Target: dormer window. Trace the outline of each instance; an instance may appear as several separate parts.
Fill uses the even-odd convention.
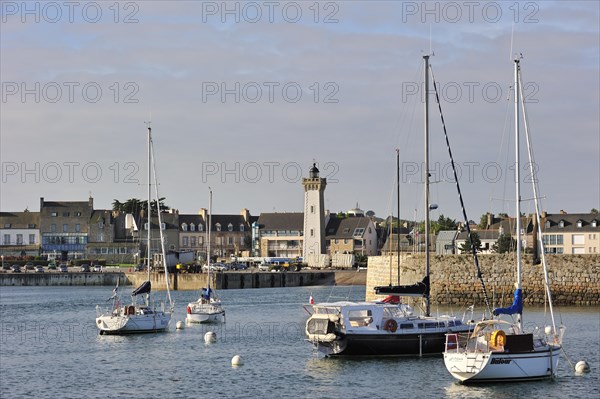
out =
[[[596,228],[597,226],[597,221],[595,218],[593,221],[592,219],[591,226],[591,227]]]
[[[166,229],[166,225],[163,221],[160,226],[161,230],[165,230]]]
[[[240,232],[243,232],[244,230],[244,225],[242,224],[240,224],[239,228]]]
[[[233,230],[233,226],[230,222],[228,226],[228,231],[232,232]]]
[[[549,228],[551,227],[551,223],[548,219],[545,223],[545,228]]]
[[[220,223],[216,223],[215,225],[216,229],[216,231],[221,231],[221,225]]]
[[[190,231],[195,231],[195,225],[196,224],[192,223],[190,225]]]
[[[577,227],[580,228],[582,227],[583,223],[583,221],[582,220],[578,220],[577,223]]]
[[[560,220],[558,225],[560,229],[561,228],[564,228],[564,220]]]
[[[182,231],[187,231],[187,225],[186,223],[182,223],[181,227],[182,229]]]
[[[198,231],[202,232],[203,230],[203,226],[204,225],[200,224],[198,226]]]

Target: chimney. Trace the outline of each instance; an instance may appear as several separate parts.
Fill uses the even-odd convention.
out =
[[[563,215],[567,214],[568,213],[563,210],[560,210],[560,214]]]
[[[90,196],[88,200],[88,207],[91,209],[89,210],[93,210],[93,197]]]
[[[541,216],[541,218],[545,218],[547,217],[547,213],[546,211],[542,211]]]
[[[240,211],[240,215],[245,219],[243,220],[247,223],[249,223],[250,217],[250,213],[248,209],[244,208]]]
[[[41,212],[44,206],[44,197],[40,197],[40,212]]]
[[[489,229],[492,224],[493,224],[494,216],[492,213],[489,212],[486,214],[487,218],[487,224],[486,229]]]

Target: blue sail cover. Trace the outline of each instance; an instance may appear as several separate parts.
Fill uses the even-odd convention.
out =
[[[523,309],[522,300],[522,289],[516,289],[514,293],[514,299],[513,303],[510,307],[504,308],[497,308],[493,310],[493,314],[496,315],[504,314],[511,315],[517,313],[522,313],[522,307]]]
[[[135,296],[139,294],[149,293],[151,290],[151,283],[150,281],[146,281],[144,282],[132,292],[132,296]]]
[[[201,295],[203,299],[209,300],[212,294],[212,289],[210,288],[203,288],[201,292]]]

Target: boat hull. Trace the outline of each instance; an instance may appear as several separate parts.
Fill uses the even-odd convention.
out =
[[[327,342],[313,342],[319,351],[329,356],[412,356],[439,355],[444,352],[446,335],[448,331],[413,333],[408,334],[404,333],[391,333],[386,331],[382,331],[377,333],[353,334],[345,334],[338,337],[338,339]]]
[[[560,346],[552,346],[531,351],[518,353],[492,352],[444,352],[444,361],[447,369],[453,377],[466,384],[473,383],[501,382],[538,380],[552,378],[558,365]]]
[[[170,323],[171,315],[166,313],[154,313],[145,315],[103,315],[96,318],[96,324],[101,334],[129,334],[150,333],[167,331]]]
[[[194,324],[197,323],[217,323],[224,322],[225,312],[221,311],[216,313],[206,313],[202,312],[194,313],[190,313],[186,315],[186,322]]]

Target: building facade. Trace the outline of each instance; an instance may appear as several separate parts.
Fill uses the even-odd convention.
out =
[[[40,253],[40,212],[35,212],[26,211],[24,212],[0,212],[0,254],[4,256],[38,256]]]
[[[600,252],[600,215],[596,213],[582,214],[584,213],[570,214],[562,211],[558,214],[548,214],[544,212],[541,219],[542,227],[542,237],[546,253],[559,254],[596,254]]]

